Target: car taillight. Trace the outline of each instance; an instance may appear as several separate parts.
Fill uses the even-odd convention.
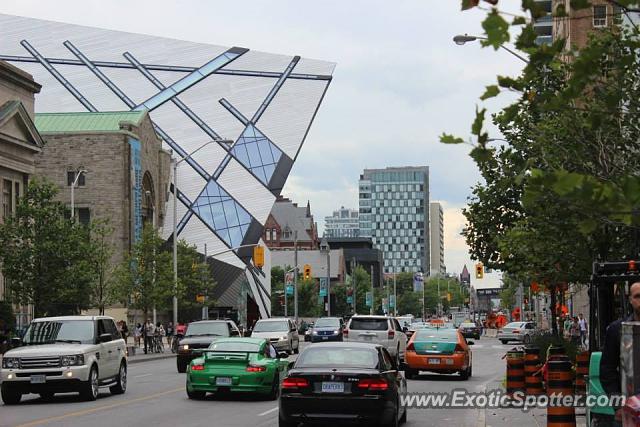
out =
[[[406,351],[415,351],[414,343],[412,342],[406,347]]]
[[[307,379],[303,378],[288,377],[283,380],[282,385],[282,389],[294,389],[307,387],[309,386],[309,382]]]
[[[192,365],[191,368],[192,371],[203,371],[204,369],[204,365]]]
[[[348,337],[349,331],[348,329],[344,329],[343,332],[343,337]]]
[[[511,332],[515,334],[521,333],[520,332],[520,330],[519,329],[515,329]]]
[[[374,378],[370,379],[360,379],[357,385],[359,389],[378,390],[387,390],[389,386],[387,382],[383,379],[379,378]]]
[[[395,334],[396,333],[392,330],[389,330],[388,333],[388,339],[393,339]]]
[[[457,344],[454,350],[454,352],[459,353],[464,353],[465,351],[463,347],[459,344]]]
[[[258,366],[250,365],[245,369],[247,373],[248,372],[262,372],[266,371],[266,367],[262,366]]]

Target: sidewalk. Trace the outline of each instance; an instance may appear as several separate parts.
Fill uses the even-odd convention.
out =
[[[176,354],[171,352],[169,349],[165,349],[165,353],[152,353],[144,354],[144,347],[135,348],[135,354],[128,354],[128,363],[132,364],[150,361],[157,360],[172,358],[176,356]],[[128,346],[128,350],[129,349],[134,346]]]
[[[535,408],[531,409],[526,412],[519,408],[487,408],[482,410],[478,423],[478,427],[511,427],[515,425],[519,427],[542,427],[547,425],[546,412],[546,408]],[[586,423],[585,412],[584,408],[576,408],[576,427],[585,427]],[[504,393],[504,388],[501,383],[502,378],[497,378],[486,386],[485,392],[493,390],[502,390]]]

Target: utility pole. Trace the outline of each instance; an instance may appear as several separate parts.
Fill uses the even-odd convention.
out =
[[[298,239],[297,233],[297,229],[294,233],[294,292],[294,317],[296,325],[297,327],[298,323],[298,291],[297,287],[298,269],[298,258],[297,237]],[[286,289],[285,291],[285,299],[286,297]],[[285,300],[285,308],[286,306],[286,298]]]
[[[394,306],[394,316],[398,317],[397,308],[398,303],[397,298],[397,291],[396,278],[396,274],[394,270],[393,282],[393,286]]]
[[[373,315],[374,313],[375,298],[374,297],[374,271],[373,266],[372,264],[370,268],[371,276],[371,300],[370,315]]]
[[[208,320],[208,308],[207,304],[208,298],[208,290],[205,296],[205,302],[202,308],[202,319],[204,320]],[[207,265],[207,270],[206,270],[203,284],[205,284],[207,279],[206,276],[209,272],[207,260],[207,245],[205,242],[204,247],[204,262],[206,267]]]
[[[331,315],[331,301],[330,281],[331,277],[330,272],[330,249],[331,248],[327,247],[327,299],[327,316],[330,317]]]
[[[356,265],[355,258],[352,258],[351,262],[352,266],[351,270],[352,276],[353,298],[353,314],[356,314],[357,302],[356,304],[357,298],[357,283],[355,271]]]

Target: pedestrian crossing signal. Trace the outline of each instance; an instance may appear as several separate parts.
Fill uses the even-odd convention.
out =
[[[484,268],[482,263],[478,263],[475,265],[476,279],[483,279],[484,273]]]

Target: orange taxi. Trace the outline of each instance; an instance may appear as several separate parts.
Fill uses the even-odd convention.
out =
[[[457,329],[440,328],[436,329],[427,328],[417,330],[412,336],[407,345],[405,355],[405,374],[407,378],[412,378],[422,371],[427,371],[445,374],[459,373],[464,381],[472,375],[472,354],[468,343]]]

